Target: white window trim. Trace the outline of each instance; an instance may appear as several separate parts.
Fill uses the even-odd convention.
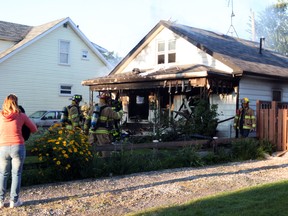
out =
[[[73,84],[65,84],[61,83],[60,85],[59,83],[59,96],[69,96],[69,97],[73,95]],[[70,93],[61,93],[61,91],[63,86],[71,87]],[[68,89],[67,91],[69,91]]]
[[[173,54],[174,52],[176,55],[176,41],[177,43],[176,39],[168,39],[166,40],[157,40],[156,49],[156,54],[157,52],[156,58],[156,62],[158,65],[158,59],[159,55],[164,55],[164,62],[165,66],[167,64],[174,64],[176,63],[176,59],[175,58],[175,62],[172,62],[168,63],[169,55],[169,54]],[[169,42],[171,41],[175,41],[175,49],[171,50],[169,50]],[[163,43],[164,41],[164,51],[158,51],[158,47],[159,43]]]
[[[70,65],[70,57],[71,53],[70,55],[71,42],[69,40],[65,40],[61,39],[59,41],[59,49],[58,53],[59,51],[58,63],[61,65]],[[68,59],[66,60],[69,62],[65,63],[61,62],[61,42],[64,42],[69,43],[68,52],[66,54],[68,55]]]
[[[89,51],[87,50],[82,50],[81,59],[84,60],[89,60]],[[85,51],[86,53],[86,58],[85,55]]]

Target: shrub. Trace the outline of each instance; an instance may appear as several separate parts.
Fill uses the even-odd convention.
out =
[[[92,159],[91,146],[88,142],[87,136],[82,132],[80,128],[77,128],[73,130],[69,130],[65,128],[60,124],[55,124],[46,131],[39,138],[35,139],[31,152],[38,156],[38,160],[46,167],[49,167],[51,175],[54,175],[62,180],[69,179],[81,178],[87,176],[86,169],[90,166]]]
[[[232,142],[231,152],[234,159],[237,160],[241,160],[260,159],[264,158],[264,155],[265,151],[261,145],[260,144],[258,140],[249,138],[245,138]]]

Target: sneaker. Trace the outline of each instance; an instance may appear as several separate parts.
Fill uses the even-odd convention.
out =
[[[2,201],[0,201],[0,208],[3,208],[4,206],[4,202]]]
[[[24,203],[20,201],[20,200],[19,198],[17,202],[11,201],[10,202],[10,208],[18,207],[22,205]]]

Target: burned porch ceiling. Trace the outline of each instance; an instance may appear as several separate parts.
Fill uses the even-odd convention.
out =
[[[82,81],[82,85],[86,86],[90,86],[90,90],[96,91],[107,90],[130,89],[137,89],[160,88],[164,86],[167,81],[177,84],[178,82],[187,81],[187,83],[192,79],[206,78],[211,76],[212,77],[221,77],[225,79],[233,79],[233,75],[224,71],[220,71],[210,67],[202,65],[187,65],[185,66],[179,66],[167,68],[154,69],[146,70],[142,70],[135,68],[133,71],[129,72],[115,74],[111,74],[107,76],[90,79]]]

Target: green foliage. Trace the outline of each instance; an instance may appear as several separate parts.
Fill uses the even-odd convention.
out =
[[[217,112],[218,106],[216,105],[211,105],[205,100],[199,100],[195,107],[194,111],[192,115],[192,122],[191,122],[194,129],[194,133],[203,135],[207,136],[211,136],[215,135],[217,124],[218,119],[217,116],[218,116]]]
[[[38,168],[25,169],[23,173],[23,185],[29,185],[87,178],[96,178],[114,175],[122,175],[141,172],[186,167],[196,167],[236,161],[264,158],[264,153],[273,151],[273,146],[267,141],[259,141],[255,139],[239,139],[231,144],[230,148],[219,147],[214,151],[201,151],[201,146],[189,146],[184,148],[174,149],[160,149],[129,150],[113,151],[110,158],[101,158],[97,153],[92,156],[90,149],[91,146],[87,143],[87,138],[78,128],[74,131],[67,130],[59,125],[55,125],[48,130],[42,131],[42,134],[35,134],[35,138],[31,137],[35,144],[29,143],[29,147],[36,156],[29,156],[25,162],[27,166],[34,163],[37,158],[39,161]]]
[[[200,99],[194,102],[194,108],[191,115],[187,116],[181,116],[177,119],[173,118],[171,119],[167,116],[161,116],[161,122],[155,127],[159,129],[157,129],[155,138],[164,141],[187,140],[191,140],[195,134],[204,136],[213,137],[216,132],[218,117],[217,111],[218,107],[217,105],[210,105],[208,101],[203,99]]]
[[[51,168],[51,173],[57,177],[66,178],[70,179],[83,177],[85,174],[85,169],[89,166],[92,159],[91,146],[88,142],[87,136],[82,132],[80,128],[77,128],[73,130],[69,130],[59,124],[55,124],[47,130],[39,137],[35,140],[31,152],[38,156],[38,160],[47,167]]]
[[[231,153],[233,158],[238,161],[245,160],[256,159],[260,159],[264,158],[264,155],[265,151],[263,147],[264,146],[261,146],[259,141],[255,139],[245,138],[244,138],[236,141],[232,142]]]

